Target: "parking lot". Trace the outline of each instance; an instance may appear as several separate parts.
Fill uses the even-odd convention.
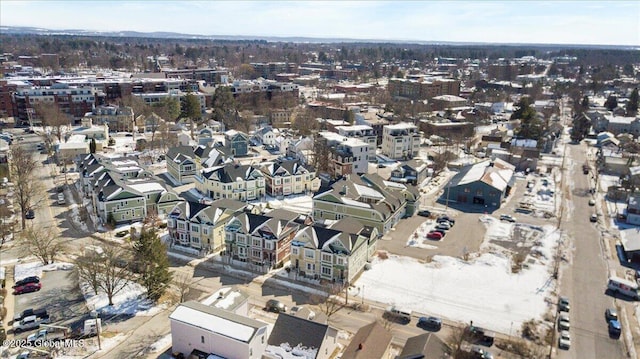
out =
[[[58,271],[43,272],[41,279],[42,289],[37,292],[23,294],[15,296],[15,314],[23,313],[22,311],[29,308],[38,309],[46,309],[51,319],[51,325],[72,327],[81,318],[85,316],[88,312],[84,299],[78,287],[77,278],[73,271],[57,270]],[[34,331],[29,331],[16,335],[16,338],[25,338]]]

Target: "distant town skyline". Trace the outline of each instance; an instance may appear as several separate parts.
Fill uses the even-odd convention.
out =
[[[197,35],[221,35],[331,38],[415,41],[575,44],[640,46],[640,1],[385,1],[355,1],[351,2],[331,1],[215,1],[22,1],[2,0],[0,4],[0,22],[2,26],[30,26],[56,30],[69,29],[100,31],[174,32]]]

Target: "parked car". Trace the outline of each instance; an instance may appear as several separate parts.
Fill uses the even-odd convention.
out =
[[[421,210],[416,213],[420,216],[426,217],[430,217],[431,213],[430,211],[426,210]]]
[[[42,318],[46,316],[48,316],[47,310],[43,308],[41,309],[34,310],[33,308],[28,308],[30,309],[26,309],[20,313],[14,315],[14,322],[17,322],[21,320],[26,317],[34,315],[38,318]]]
[[[500,215],[500,220],[502,220],[514,223],[515,221],[516,223],[516,218],[510,215],[502,214],[504,215]]]
[[[284,304],[278,300],[274,299],[271,299],[267,301],[265,308],[266,311],[268,311],[276,313],[282,313],[287,311],[287,308],[285,304]]]
[[[561,349],[569,349],[571,344],[569,331],[565,330],[564,330],[560,332],[560,334],[558,343],[558,347]]]
[[[568,312],[570,311],[570,303],[569,298],[561,296],[559,299],[558,305],[558,309],[561,311]]]
[[[617,309],[615,308],[607,308],[605,312],[605,316],[607,321],[614,320],[618,320],[618,316]]]
[[[13,294],[16,295],[33,292],[39,291],[41,288],[41,284],[39,283],[28,283],[24,285],[16,287],[14,290]]]
[[[382,316],[386,319],[397,322],[403,324],[408,324],[411,320],[411,311],[399,308],[394,306],[389,306],[385,311]]]
[[[475,326],[469,326],[464,329],[470,341],[474,343],[480,344],[485,346],[490,347],[494,344],[496,334],[481,327]]]
[[[595,206],[596,202],[594,199],[590,199],[588,203],[590,207],[591,206]]]
[[[441,234],[443,238],[446,234],[446,230],[440,229],[436,229],[438,228],[431,230],[431,232],[437,232]]]
[[[427,235],[426,237],[429,239],[435,240],[439,240],[443,238],[443,235],[439,232],[434,231],[430,231]]]
[[[570,330],[570,322],[568,313],[564,312],[561,312],[558,319],[558,326],[560,330]]]
[[[589,221],[593,223],[597,222],[597,216],[596,214],[592,214],[590,217]]]
[[[417,326],[421,328],[429,330],[438,331],[441,329],[442,325],[442,321],[441,319],[436,317],[431,316],[429,317],[420,317],[418,320]]]
[[[28,219],[34,219],[35,217],[35,212],[31,209],[30,209],[25,212],[25,218]]]
[[[45,340],[47,336],[48,332],[48,330],[46,329],[42,329],[37,332],[29,335],[27,338],[27,343],[32,344],[39,340]]]
[[[13,287],[14,288],[30,283],[38,283],[40,282],[40,278],[37,276],[28,276],[30,277],[26,277],[16,282],[15,283]]]
[[[451,229],[451,227],[450,223],[446,221],[441,221],[443,222],[439,222],[435,228],[438,229],[447,230]]]
[[[437,220],[438,224],[439,223],[443,221],[449,222],[450,225],[453,226],[455,225],[455,220],[452,218],[448,216],[444,215],[445,216],[440,216]]]
[[[619,321],[617,320],[609,320],[608,325],[608,330],[611,337],[617,338],[620,336],[621,332],[621,325]]]
[[[473,358],[482,359],[493,359],[493,354],[482,348],[478,346],[475,345],[471,347],[471,351],[470,351],[473,356]]]

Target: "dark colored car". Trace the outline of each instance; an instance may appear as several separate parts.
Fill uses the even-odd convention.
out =
[[[619,321],[617,320],[609,320],[608,325],[608,330],[611,337],[617,338],[620,336],[621,332],[621,325]]]
[[[442,328],[442,323],[441,319],[436,317],[431,316],[429,317],[420,317],[417,324],[418,327],[429,330],[438,331]]]
[[[449,222],[452,228],[455,224],[455,220],[452,218],[448,216],[444,215],[445,216],[440,216],[437,220],[438,223],[445,221]]]
[[[276,313],[286,312],[288,307],[278,300],[273,299],[269,299],[271,300],[268,300],[265,306],[265,310],[268,311]]]
[[[13,287],[14,288],[25,285],[25,284],[34,283],[38,283],[40,282],[40,278],[37,276],[31,276],[22,279],[16,282]]]
[[[27,284],[15,288],[13,294],[16,295],[27,293],[35,292],[40,290],[41,288],[41,284],[39,283],[27,283]]]
[[[38,318],[43,318],[48,316],[47,310],[45,309],[39,309],[35,310],[32,308],[30,308],[25,310],[21,313],[15,315],[14,318],[14,322],[18,322],[24,318],[34,315]]]
[[[614,320],[618,320],[618,316],[617,309],[613,308],[607,308],[605,312],[605,316],[607,320],[607,321]]]
[[[34,219],[35,217],[35,212],[32,210],[30,209],[25,212],[25,218],[28,219]]]
[[[431,213],[430,211],[426,210],[421,210],[416,213],[420,216],[426,217],[430,217]]]

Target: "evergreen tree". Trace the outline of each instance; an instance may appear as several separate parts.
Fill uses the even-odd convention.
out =
[[[146,288],[148,298],[156,302],[161,297],[172,281],[172,274],[169,270],[169,263],[166,246],[162,242],[154,228],[148,228],[144,225],[140,234],[135,240],[133,244],[136,262],[139,266],[140,274],[139,283]]]
[[[588,96],[585,95],[582,100],[581,105],[581,110],[583,111],[587,111],[589,108],[589,100]]]
[[[605,108],[606,108],[610,111],[612,111],[616,108],[618,104],[616,96],[610,94],[604,104]]]
[[[511,120],[520,119],[520,126],[517,130],[516,133],[519,137],[533,139],[539,141],[543,135],[545,130],[545,124],[543,120],[537,116],[535,109],[531,106],[529,97],[523,97],[516,105],[516,110],[512,113]]]
[[[589,131],[591,126],[591,124],[589,120],[584,114],[580,113],[574,117],[573,122],[573,126],[571,132],[571,138],[573,142],[578,142],[585,138]]]
[[[629,101],[627,105],[626,110],[628,116],[635,116],[637,113],[640,100],[640,97],[638,92],[638,88],[635,88],[631,94],[629,98]]]
[[[90,144],[90,153],[95,154],[96,152],[96,142],[94,138],[92,138]]]

